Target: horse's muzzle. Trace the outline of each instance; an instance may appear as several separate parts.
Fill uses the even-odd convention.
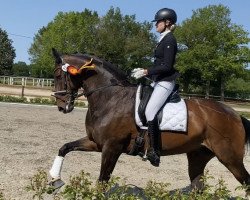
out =
[[[59,111],[64,113],[65,114],[69,113],[74,109],[74,105],[70,104],[69,104],[65,106],[65,108],[58,106],[58,109]]]
[[[74,104],[72,103],[68,104],[67,104],[65,109],[65,113],[70,113],[74,108]]]

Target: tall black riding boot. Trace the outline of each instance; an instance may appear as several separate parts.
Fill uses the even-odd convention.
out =
[[[160,149],[159,145],[160,141],[160,132],[158,126],[157,120],[156,119],[152,121],[148,121],[148,132],[150,140],[150,148],[148,152],[147,157],[151,164],[154,166],[158,167],[160,162]]]

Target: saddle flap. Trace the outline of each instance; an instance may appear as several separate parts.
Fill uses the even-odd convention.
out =
[[[162,108],[157,114],[158,121],[160,130],[176,131],[181,132],[186,132],[187,128],[187,109],[186,104],[184,100],[180,98],[180,96],[178,92],[178,84],[170,95],[172,96],[168,98],[166,102]],[[147,121],[145,115],[145,110],[153,90],[153,88],[142,89],[143,85],[139,85],[136,95],[135,114],[135,120],[137,125],[142,129],[147,129]]]
[[[140,85],[138,89],[139,90],[139,94],[140,102],[138,108],[138,114],[141,121],[144,126],[147,126],[147,122],[145,114],[146,107],[149,100],[151,96],[153,91],[153,87],[149,85]],[[164,104],[171,102],[172,103],[176,103],[181,101],[181,99],[179,93],[179,86],[180,85],[176,84],[172,92]],[[158,115],[162,117],[162,114],[160,114],[162,109],[158,112]],[[162,119],[158,120],[161,121],[161,120]]]
[[[138,109],[138,113],[141,120],[144,125],[147,123],[146,117],[145,116],[145,112],[147,104],[150,98],[153,91],[153,88],[151,86],[147,85],[141,85],[140,90],[141,90],[140,93],[140,103]]]

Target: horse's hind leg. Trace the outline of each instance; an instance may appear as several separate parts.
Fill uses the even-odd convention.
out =
[[[204,146],[201,146],[200,148],[194,151],[187,153],[188,163],[188,170],[191,183],[191,187],[200,190],[204,189],[203,188],[203,184],[201,180],[201,178],[204,174],[204,170],[207,163],[215,156],[214,153]]]
[[[246,195],[249,195],[250,197],[250,176],[245,167],[243,163],[243,161],[239,161],[237,160],[236,162],[236,160],[229,163],[224,164],[235,177],[240,183],[246,185],[248,187],[246,191]]]
[[[225,141],[221,141],[220,145],[220,148],[214,148],[216,155],[219,160],[224,166],[228,168],[228,169],[241,184],[246,184],[249,188],[250,186],[250,176],[245,167],[243,163],[244,153],[244,143],[238,141],[238,144],[235,139],[234,143],[229,143]],[[246,191],[249,196],[250,194],[250,189]]]
[[[64,144],[60,149],[58,155],[55,159],[51,169],[50,172],[51,177],[55,180],[56,180],[60,179],[61,175],[61,171],[64,158],[66,154],[72,151],[99,151],[97,144],[89,139],[88,137],[84,137],[84,138],[68,143]]]
[[[223,155],[223,157],[218,157],[218,158],[222,164],[224,164],[228,169],[241,184],[244,184],[248,186],[247,192],[246,190],[247,195],[250,195],[250,176],[245,167],[243,163],[243,157],[241,158],[237,157],[237,155],[233,155],[230,153],[227,154],[229,155]]]

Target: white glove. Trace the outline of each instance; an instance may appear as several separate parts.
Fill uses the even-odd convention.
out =
[[[145,77],[144,70],[143,68],[136,68],[132,70],[131,77],[136,78],[134,79],[139,79],[143,77],[144,75]]]
[[[143,70],[143,68],[136,68],[132,70],[131,73],[134,73],[140,70]]]

